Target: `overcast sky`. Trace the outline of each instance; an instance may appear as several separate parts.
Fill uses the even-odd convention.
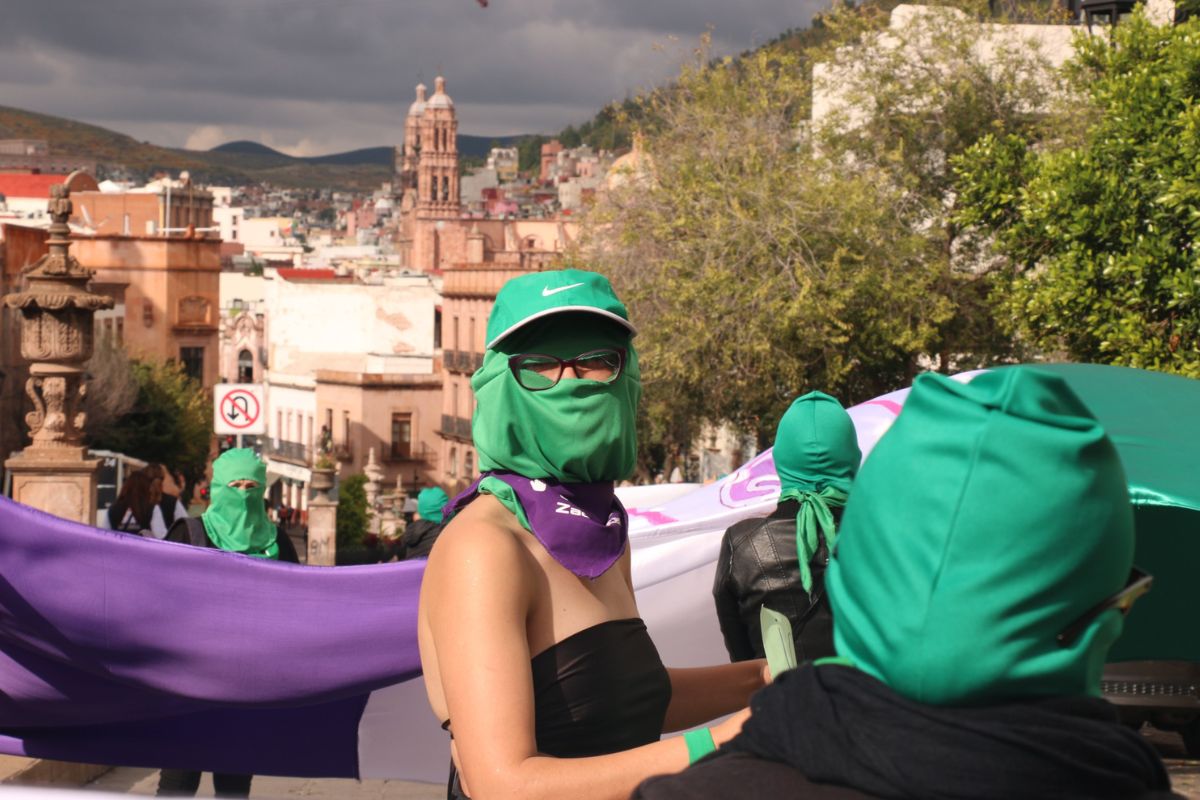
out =
[[[460,132],[484,135],[555,131],[590,118],[601,105],[667,79],[709,26],[718,53],[737,52],[770,39],[788,27],[805,25],[826,0],[493,0],[483,9],[473,0],[3,0],[0,10],[0,103],[101,125],[158,144],[205,149],[235,139],[252,139],[300,156],[397,143],[415,84],[443,73],[459,113]]]

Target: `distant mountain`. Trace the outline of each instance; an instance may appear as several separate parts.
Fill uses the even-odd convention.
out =
[[[394,148],[389,146],[382,146],[355,150],[337,154],[297,159],[307,163],[314,164],[348,165],[355,164],[371,164],[392,167],[394,159]]]
[[[246,155],[258,155],[275,156],[287,158],[286,154],[257,142],[246,140],[239,140],[217,146],[207,152],[232,153]]]
[[[464,134],[458,134],[457,139],[458,154],[472,157],[485,158],[492,147],[514,147],[521,141],[527,138],[529,134],[492,137],[477,136]]]
[[[41,139],[47,141],[52,152],[71,154],[97,161],[99,178],[125,174],[146,180],[158,172],[176,173],[187,169],[196,180],[217,184],[232,184],[266,182],[285,187],[304,188],[330,188],[367,192],[392,179],[394,151],[392,146],[375,147],[328,155],[303,158],[293,157],[257,142],[243,140],[226,143],[207,151],[197,151],[159,146],[94,125],[0,105],[0,139],[13,138]],[[523,137],[483,137],[462,134],[458,136],[459,151],[464,157],[483,158],[493,145],[510,146]]]

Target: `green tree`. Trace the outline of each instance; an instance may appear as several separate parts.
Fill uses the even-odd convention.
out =
[[[957,214],[963,203],[951,165],[984,137],[1014,135],[1035,141],[1060,134],[1060,77],[1037,47],[1036,40],[1020,38],[1010,25],[980,25],[972,16],[952,7],[911,7],[882,33],[873,31],[876,16],[845,10],[827,15],[827,27],[834,32],[819,48],[828,57],[814,75],[814,85],[822,101],[820,118],[814,120],[814,135],[822,153],[846,175],[865,169],[882,177],[881,191],[895,194],[892,212],[928,240],[927,266],[936,277],[933,289],[948,301],[953,313],[940,323],[929,350],[931,366],[949,373],[1019,356],[1009,332],[995,321],[988,299],[991,287],[985,241],[962,227]],[[853,44],[834,47],[849,39]]]
[[[1200,377],[1200,260],[1195,246],[1200,232],[1200,82],[1200,20],[1159,28],[1139,12],[1113,29],[1111,37],[1079,37],[1069,76],[1086,101],[1082,141],[1046,144],[1018,135],[986,137],[955,162],[963,188],[958,220],[990,236],[1007,269],[997,277],[995,298],[1001,314],[1014,331],[1039,349],[1087,362],[1112,363]]]
[[[126,351],[108,334],[96,338],[92,356],[85,365],[88,380],[85,407],[87,417],[85,429],[89,442],[93,441],[98,433],[110,428],[120,419],[131,411],[138,399],[139,385],[134,373],[134,366]]]
[[[340,482],[338,490],[339,503],[336,514],[336,545],[338,550],[363,547],[363,536],[367,533],[370,514],[367,504],[365,488],[367,475],[359,473]]]
[[[904,198],[881,171],[865,165],[846,174],[797,139],[808,114],[809,90],[796,53],[769,50],[711,64],[702,49],[672,87],[647,98],[644,156],[587,217],[583,247],[574,257],[611,275],[641,331],[636,344],[642,357],[645,397],[642,439],[646,452],[675,453],[693,440],[702,421],[729,422],[767,443],[782,412],[797,393],[820,388],[853,402],[904,384],[918,371],[918,359],[951,311],[926,264],[930,257],[928,240],[894,210]]]
[[[92,431],[92,445],[100,449],[108,449],[149,461],[160,462],[183,473],[190,488],[205,475],[213,437],[211,396],[198,382],[187,375],[181,366],[172,362],[160,363],[135,360],[132,364],[132,373],[137,386],[137,396],[132,408],[103,427]]]
[[[545,137],[538,134],[521,139],[517,144],[519,161],[518,168],[521,172],[537,171],[540,167],[541,161],[541,146],[549,140]]]

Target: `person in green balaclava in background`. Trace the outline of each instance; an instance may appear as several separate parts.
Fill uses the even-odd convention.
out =
[[[265,509],[266,467],[251,449],[241,448],[228,450],[214,461],[212,468],[211,504],[201,517],[179,519],[168,531],[166,541],[214,548],[257,558],[299,563],[297,553],[288,536],[267,518]],[[200,771],[162,769],[156,795],[168,797],[190,797],[196,794],[201,776]],[[214,789],[217,797],[248,797],[253,775],[213,773]]]
[[[809,660],[833,655],[832,621],[824,588],[825,566],[835,541],[837,524],[862,458],[852,420],[836,399],[822,392],[811,392],[795,400],[780,420],[774,441],[773,458],[782,489],[778,508],[767,518],[742,520],[727,530],[721,544],[713,588],[718,619],[730,658],[735,661],[764,657],[764,649],[760,627],[760,609],[765,606],[784,615],[791,624],[798,660]]]
[[[449,499],[445,491],[438,487],[426,487],[419,492],[417,502],[417,518],[406,526],[403,536],[403,559],[420,558],[427,557],[443,527],[443,509]]]
[[[669,669],[663,663],[639,613],[633,591],[627,515],[613,487],[633,473],[637,458],[636,421],[642,376],[627,311],[604,276],[580,270],[532,272],[508,281],[500,290],[487,325],[486,353],[471,382],[476,402],[471,432],[482,474],[446,506],[448,520],[425,564],[418,615],[418,634],[424,681],[432,708],[452,737],[448,798],[623,798],[648,775],[681,769],[739,730],[750,694],[764,684],[763,664],[756,661],[688,669]],[[729,720],[664,740],[663,731],[689,729],[733,711]]]
[[[1132,567],[1134,528],[1126,478],[1116,450],[1099,423],[1060,376],[1025,366],[988,371],[965,383],[932,373],[918,377],[898,419],[873,450],[855,481],[825,578],[833,614],[837,657],[784,672],[752,701],[752,714],[741,734],[716,757],[677,777],[648,782],[633,795],[639,800],[763,797],[1001,800],[1144,800],[1173,797],[1162,760],[1140,733],[1120,723],[1115,708],[1099,697],[1105,654],[1122,631],[1124,614],[1150,581]]]

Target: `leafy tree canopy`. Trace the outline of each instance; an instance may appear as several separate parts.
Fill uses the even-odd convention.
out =
[[[183,473],[190,488],[205,476],[213,435],[211,398],[198,381],[189,377],[179,364],[133,361],[130,368],[137,387],[137,395],[131,409],[91,432],[93,447],[116,451],[148,461],[160,462]],[[110,378],[108,383],[118,383]]]
[[[368,527],[370,513],[368,508],[365,487],[367,476],[360,473],[349,477],[339,483],[338,492],[339,502],[336,513],[336,545],[338,549],[361,546]]]
[[[1147,368],[1200,377],[1200,264],[1196,244],[1200,229],[1200,87],[1200,19],[1160,28],[1139,13],[1113,29],[1112,36],[1080,37],[1070,76],[1086,100],[1082,142],[1046,144],[1020,134],[987,136],[955,161],[963,190],[958,219],[990,235],[1009,268],[997,282],[997,301],[1013,331],[1037,347],[1078,360]]]
[[[1046,92],[1031,56],[1014,51],[989,70],[971,44],[980,34],[964,16],[919,16],[881,42],[876,10],[847,9],[828,15],[821,51],[843,104],[871,111],[854,117],[834,111],[813,122],[806,56],[786,47],[768,47],[742,57],[712,62],[702,47],[672,86],[642,99],[643,155],[589,213],[578,259],[612,276],[642,332],[636,341],[644,364],[646,452],[683,448],[694,439],[700,421],[731,423],[768,444],[779,416],[795,396],[819,388],[851,404],[904,385],[931,362],[944,370],[974,366],[1009,356],[1008,340],[996,332],[986,300],[986,281],[960,252],[965,246],[950,215],[956,201],[947,160],[992,131],[1024,130],[1038,123],[1026,110]]]

